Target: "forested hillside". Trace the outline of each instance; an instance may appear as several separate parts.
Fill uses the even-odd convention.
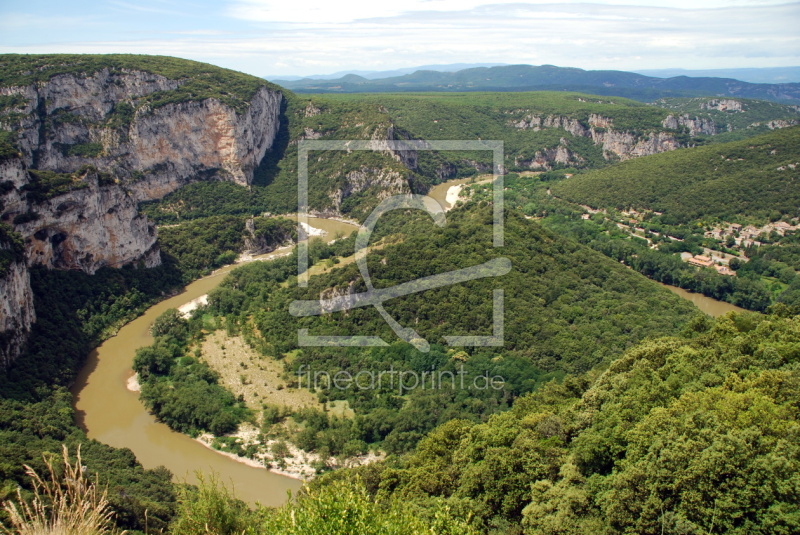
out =
[[[410,456],[355,470],[373,494],[385,500],[399,500],[424,512],[445,503],[489,532],[539,534],[634,533],[645,534],[678,533],[790,534],[800,530],[797,504],[800,497],[800,483],[798,339],[800,324],[796,318],[782,314],[773,316],[733,315],[716,320],[696,319],[680,337],[649,340],[626,352],[601,374],[570,377],[517,400],[511,411],[493,417],[485,425],[453,420],[429,434]],[[321,487],[355,474],[342,471],[315,483]]]
[[[314,93],[353,93],[423,91],[452,92],[457,91],[489,91],[502,92],[525,91],[578,91],[603,95],[611,95],[647,101],[665,97],[687,97],[698,96],[741,97],[762,99],[797,104],[799,83],[776,84],[755,84],[727,78],[677,76],[669,78],[656,78],[630,72],[609,70],[587,70],[546,65],[506,65],[501,66],[469,68],[454,72],[440,72],[428,70],[420,70],[410,74],[385,78],[368,79],[352,74],[329,80],[310,79],[275,81],[297,92]]]
[[[552,186],[552,194],[570,201],[589,205],[596,208],[645,209],[661,212],[676,223],[718,220],[737,221],[742,223],[780,219],[784,215],[795,216],[800,202],[800,189],[796,185],[800,172],[800,128],[794,127],[763,135],[752,139],[712,146],[681,150],[628,161],[602,170],[576,175]]]
[[[792,178],[797,171],[794,161],[799,159],[796,140],[797,127],[759,136],[750,140],[678,151],[616,164],[599,171],[574,172],[553,171],[527,177],[512,172],[505,177],[505,202],[540,220],[546,228],[585,244],[657,281],[676,286],[748,309],[763,312],[773,303],[798,304],[800,281],[796,268],[797,233],[794,229],[798,188]],[[731,270],[721,273],[712,267],[699,268],[686,262],[685,253],[723,258]],[[472,185],[466,194],[472,201],[489,200],[493,194],[487,185]]]
[[[447,226],[438,230],[425,218],[402,216],[381,231],[385,244],[369,256],[368,263],[373,283],[379,288],[475,265],[500,257],[511,260],[512,272],[500,277],[478,280],[387,301],[386,310],[400,325],[410,326],[432,345],[427,354],[398,339],[374,308],[360,308],[321,317],[292,318],[286,305],[293,300],[367,291],[354,263],[311,278],[309,290],[295,287],[295,257],[237,268],[209,297],[208,316],[194,316],[190,322],[165,316],[165,334],[137,357],[136,368],[143,380],[142,398],[157,416],[174,428],[188,432],[226,432],[249,416],[238,411],[235,398],[218,393],[218,378],[206,370],[199,348],[208,331],[224,327],[228,334],[240,334],[266,358],[285,361],[285,381],[290,388],[311,388],[322,402],[347,404],[355,418],[270,407],[259,421],[280,424],[290,421],[303,424],[302,431],[289,432],[285,438],[307,451],[343,457],[376,449],[398,454],[408,450],[430,429],[456,417],[479,422],[506,408],[513,399],[567,373],[581,373],[610,362],[613,356],[645,338],[678,332],[696,313],[687,302],[597,253],[547,231],[513,211],[507,216],[504,248],[492,248],[491,208],[484,204],[450,212]],[[314,374],[390,373],[459,375],[461,383],[451,388],[402,388],[386,382],[373,389],[339,388],[329,382],[318,383]],[[492,334],[492,289],[505,289],[503,347],[449,348],[442,337]],[[299,347],[297,333],[304,327],[313,335],[378,335],[389,344],[386,348]],[[331,266],[352,251],[353,238],[326,247],[318,242],[311,249],[312,259],[329,261]],[[503,378],[499,388],[474,388],[482,376]],[[264,425],[264,435],[284,427]],[[221,408],[210,412],[211,399]],[[211,417],[225,413],[225,422]]]
[[[296,211],[297,142],[304,139],[339,140],[355,139],[372,140],[377,151],[331,151],[311,153],[309,161],[309,207],[323,213],[340,213],[362,220],[382,194],[407,192],[424,193],[433,185],[447,179],[490,172],[493,160],[489,151],[389,151],[386,141],[438,139],[461,140],[502,140],[504,144],[504,170],[522,172],[566,168],[592,169],[604,167],[618,160],[709,142],[718,134],[749,137],[767,128],[753,123],[797,121],[800,115],[794,107],[744,100],[736,113],[704,109],[699,102],[691,109],[676,105],[675,110],[616,97],[612,98],[573,93],[538,92],[532,93],[452,93],[300,96],[287,93],[283,121],[275,148],[256,171],[251,190],[217,182],[191,184],[142,209],[159,224],[212,215]]]
[[[336,471],[317,479],[297,501],[278,509],[248,510],[215,480],[205,482],[198,491],[182,492],[172,534],[224,533],[348,533],[392,535],[453,534],[659,534],[672,533],[792,534],[800,530],[797,504],[800,499],[800,433],[798,351],[800,324],[790,309],[778,307],[773,315],[733,314],[714,320],[698,317],[677,336],[646,340],[620,355],[606,370],[570,376],[517,399],[511,409],[480,423],[462,419],[451,420],[428,433],[410,453],[363,467]]]

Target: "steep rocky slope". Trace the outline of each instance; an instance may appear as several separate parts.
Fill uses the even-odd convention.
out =
[[[15,235],[7,225],[0,225],[0,367],[6,366],[18,353],[27,336],[31,325],[35,318],[29,273],[24,258],[24,248],[18,235]]]
[[[26,331],[34,317],[26,268],[36,264],[57,269],[79,269],[91,274],[103,266],[117,267],[132,263],[145,268],[161,264],[155,228],[138,210],[139,201],[158,199],[192,181],[213,178],[249,186],[255,170],[271,147],[278,131],[283,96],[279,89],[256,78],[202,64],[170,58],[127,56],[30,56],[0,55],[0,149],[0,218],[23,238],[24,254],[4,271],[0,291],[5,297],[0,315],[0,330]],[[2,341],[4,362],[14,357],[21,344],[16,341]]]
[[[183,96],[180,90],[191,78],[175,80],[150,72],[121,68],[105,68],[93,73],[58,73],[46,81],[22,80],[20,85],[0,87],[0,95],[6,96],[4,114],[0,118],[18,134],[17,144],[28,167],[71,173],[87,163],[113,173],[116,179],[125,183],[139,200],[159,198],[192,179],[214,176],[244,185],[252,181],[253,171],[272,144],[278,129],[282,94],[264,84],[253,90],[245,105],[239,109],[209,93],[209,98],[193,99],[194,90]]]

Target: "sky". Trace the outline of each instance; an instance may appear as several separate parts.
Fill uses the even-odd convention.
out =
[[[347,70],[387,70],[433,64],[468,63],[547,64],[588,69],[637,70],[671,68],[697,69],[800,66],[800,3],[771,0],[617,0],[575,1],[407,0],[390,2],[355,0],[111,0],[0,0],[0,53],[134,53],[167,55],[198,60],[260,76],[327,74]]]

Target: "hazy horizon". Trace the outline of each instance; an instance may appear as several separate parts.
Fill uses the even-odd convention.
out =
[[[355,1],[332,4],[318,0],[283,3],[270,0],[144,0],[137,3],[115,0],[99,5],[83,1],[65,3],[52,0],[35,0],[27,2],[4,2],[0,7],[0,52],[33,53],[135,53],[168,55],[203,61],[260,76],[307,76],[346,71],[382,71],[409,68],[421,65],[463,63],[548,64],[593,70],[714,69],[800,66],[800,4],[769,0],[712,0],[705,2],[650,0],[597,0],[590,2],[501,2],[490,0],[412,0],[395,4],[377,4]]]

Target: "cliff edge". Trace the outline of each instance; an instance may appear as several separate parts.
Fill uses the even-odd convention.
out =
[[[118,267],[132,263],[143,268],[161,264],[155,227],[137,210],[139,201],[158,199],[193,180],[225,180],[246,186],[252,182],[254,171],[272,145],[278,132],[283,95],[279,89],[258,78],[201,63],[165,57],[118,55],[0,55],[0,220],[21,237],[20,249],[0,274],[0,295],[4,296],[0,316],[0,332],[26,332],[34,318],[27,267],[41,264],[50,269],[79,269],[91,274],[103,266]],[[20,351],[22,337],[8,334],[0,342],[4,366]],[[9,251],[10,238],[0,243],[0,251]]]

